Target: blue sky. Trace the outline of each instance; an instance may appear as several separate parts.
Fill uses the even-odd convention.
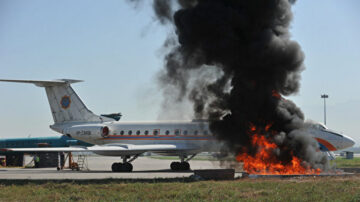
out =
[[[42,0],[0,0],[0,78],[17,79],[39,79],[48,80],[62,78],[81,79],[87,81],[73,86],[87,106],[96,113],[123,112],[123,120],[155,120],[159,117],[161,98],[155,79],[157,72],[163,67],[161,47],[169,30],[161,25],[154,19],[149,0],[135,8],[124,1],[112,0],[103,1],[87,0],[70,1]],[[345,133],[360,143],[359,123],[360,105],[360,38],[360,2],[356,0],[341,1],[337,0],[299,0],[293,8],[294,18],[291,30],[293,39],[300,43],[306,56],[305,63],[307,69],[303,72],[300,93],[290,97],[304,111],[306,118],[323,122],[323,103],[319,95],[325,93],[329,94],[327,124],[331,128]],[[1,130],[0,137],[50,136],[56,134],[47,127],[52,124],[52,118],[44,90],[31,85],[7,83],[0,83],[0,116]]]

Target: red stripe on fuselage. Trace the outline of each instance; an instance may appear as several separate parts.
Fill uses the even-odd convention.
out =
[[[317,138],[315,137],[316,140],[323,145],[330,151],[335,151],[337,150],[336,147],[335,148],[332,144],[325,140],[320,138]]]

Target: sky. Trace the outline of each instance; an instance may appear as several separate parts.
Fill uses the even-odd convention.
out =
[[[151,1],[146,1],[136,6],[125,1],[111,0],[102,1],[88,0],[65,0],[61,1],[51,0],[0,0],[0,79],[20,79],[49,80],[65,78],[85,80],[84,83],[73,84],[73,87],[90,110],[97,114],[119,112],[123,114],[123,121],[157,120],[160,116],[162,95],[156,83],[156,75],[163,66],[163,43],[171,29],[163,26],[155,19],[151,6]],[[292,38],[300,44],[305,55],[305,69],[302,74],[301,87],[299,93],[288,98],[294,101],[303,111],[307,119],[323,122],[323,101],[319,96],[324,93],[328,94],[327,105],[327,126],[354,138],[360,146],[359,118],[360,110],[360,12],[360,1],[356,0],[341,1],[337,0],[298,0],[293,7],[294,17],[291,27]],[[27,84],[0,83],[0,138],[48,136],[60,135],[48,128],[53,122],[44,89]]]

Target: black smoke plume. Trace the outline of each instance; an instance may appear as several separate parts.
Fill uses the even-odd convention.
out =
[[[264,131],[265,135],[278,145],[279,151],[273,154],[286,163],[291,160],[292,153],[314,168],[324,168],[328,159],[317,151],[318,145],[308,133],[304,123],[304,116],[300,109],[292,102],[281,97],[291,95],[298,92],[300,75],[304,68],[303,64],[304,56],[298,43],[290,39],[289,27],[292,17],[291,7],[295,0],[180,0],[176,1],[162,0],[153,0],[153,7],[159,21],[174,28],[177,39],[165,57],[165,69],[161,72],[160,80],[167,103],[187,99],[192,103],[195,118],[210,119],[210,129],[218,138],[226,143],[228,151],[236,155],[246,150],[250,155],[256,152],[257,147],[250,144],[251,136],[248,129],[252,124],[262,129],[271,124],[271,133]]]

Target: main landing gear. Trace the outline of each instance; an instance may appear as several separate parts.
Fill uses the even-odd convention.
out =
[[[184,155],[180,156],[181,162],[172,162],[170,165],[171,170],[176,171],[186,171],[190,170],[190,164],[187,162],[192,159],[196,154],[193,154],[191,157],[185,160],[186,156]]]
[[[185,171],[190,170],[190,164],[188,162],[184,161],[185,162],[172,162],[170,165],[171,170],[175,171],[179,171],[181,170]]]
[[[139,155],[136,155],[131,158],[131,159],[127,161],[128,158],[130,158],[130,156],[123,156],[121,157],[123,161],[123,163],[113,163],[111,167],[112,171],[115,172],[132,172],[133,168],[132,164],[130,163],[135,160]]]

